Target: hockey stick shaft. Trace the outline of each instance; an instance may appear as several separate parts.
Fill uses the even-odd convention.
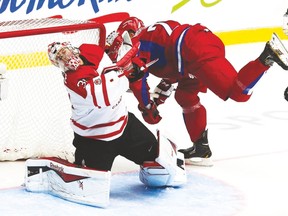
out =
[[[159,94],[151,92],[149,92],[149,95],[154,98],[159,98]],[[130,89],[129,89],[125,92],[129,93],[133,93],[134,92]]]

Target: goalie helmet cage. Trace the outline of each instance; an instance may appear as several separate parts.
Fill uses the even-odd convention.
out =
[[[74,46],[79,46],[84,43],[98,44],[104,48],[106,33],[104,25],[93,21],[71,20],[60,18],[43,18],[41,19],[33,19],[9,21],[0,22],[0,64],[6,65],[7,71],[4,76],[8,83],[7,97],[0,101],[0,161],[12,161],[38,157],[49,157],[53,156],[68,160],[72,163],[74,152],[74,148],[72,144],[73,136],[73,132],[70,126],[70,122],[71,107],[67,93],[63,83],[63,77],[61,71],[50,63],[47,53],[48,44],[57,41],[62,42],[67,41],[71,42]]]

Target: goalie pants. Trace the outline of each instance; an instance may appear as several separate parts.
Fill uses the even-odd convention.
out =
[[[100,170],[111,170],[114,160],[118,155],[120,155],[134,162],[139,165],[143,164],[144,161],[154,161],[158,154],[158,143],[156,138],[152,132],[138,119],[136,118],[134,114],[130,113],[128,115],[128,122],[122,136],[114,140],[110,141],[105,141],[92,139],[78,135],[79,134],[74,133],[74,137],[73,144],[76,148],[75,155],[75,164],[82,165],[82,161],[84,160],[84,164],[88,167],[93,168]]]

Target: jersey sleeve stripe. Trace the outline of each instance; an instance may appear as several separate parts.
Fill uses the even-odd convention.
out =
[[[102,83],[103,96],[105,103],[106,106],[110,106],[110,104],[107,90],[106,81],[105,74],[102,73],[101,75]]]
[[[99,107],[99,105],[98,105],[95,93],[94,84],[93,80],[88,81],[90,82],[91,90],[91,92],[93,103],[96,107]]]
[[[125,128],[126,124],[127,126],[128,116],[125,116],[123,123],[119,129],[119,130],[114,131],[110,133],[98,135],[92,136],[87,136],[88,138],[97,139],[106,139],[117,135],[122,133]]]

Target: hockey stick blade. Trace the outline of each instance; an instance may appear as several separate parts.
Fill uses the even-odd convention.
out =
[[[158,57],[157,59],[155,59],[151,61],[146,64],[144,65],[146,66],[143,66],[139,69],[142,71],[146,69],[144,68],[147,68],[151,66],[156,63],[159,59]]]

